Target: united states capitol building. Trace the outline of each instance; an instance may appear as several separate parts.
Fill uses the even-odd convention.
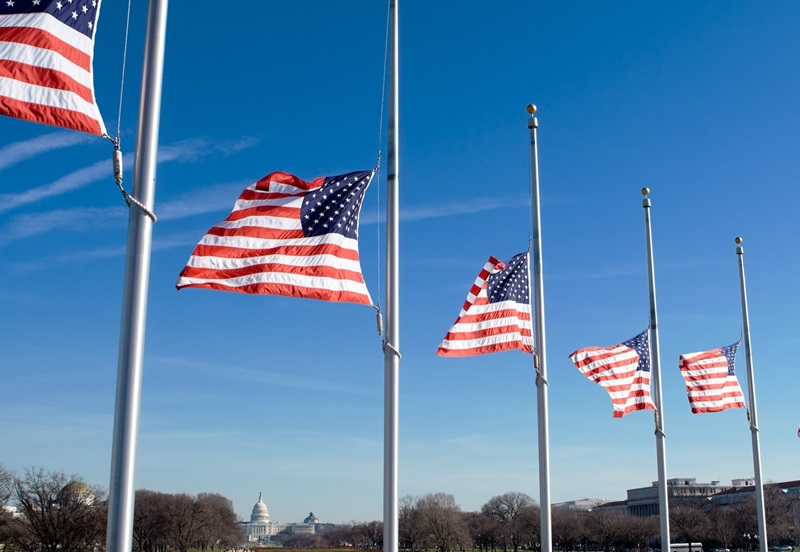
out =
[[[319,519],[311,511],[302,523],[277,523],[271,522],[268,509],[262,498],[262,494],[259,493],[258,502],[254,505],[249,522],[244,521],[240,522],[247,538],[248,542],[263,542],[268,541],[274,536],[282,532],[286,532],[294,534],[301,533],[310,534],[314,534],[323,528],[333,526],[333,524],[326,524],[320,523]]]

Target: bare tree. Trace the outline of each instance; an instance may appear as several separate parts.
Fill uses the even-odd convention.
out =
[[[538,548],[540,543],[540,511],[537,505],[533,504],[521,508],[514,521],[514,530],[513,534],[517,540],[517,547],[534,549]]]
[[[628,549],[637,550],[647,550],[649,543],[659,534],[660,528],[658,516],[651,516],[643,517],[631,515],[626,513],[622,515],[621,524],[620,543]]]
[[[339,526],[327,529],[320,535],[321,541],[327,545],[327,547],[338,548],[354,547],[354,545],[351,534],[351,527],[347,525],[339,525]]]
[[[235,513],[231,500],[215,493],[200,493],[196,499],[200,515],[204,517],[204,522],[198,530],[198,534],[195,540],[202,551],[219,549],[225,550],[239,544],[244,540],[244,536]]]
[[[104,548],[105,514],[104,491],[98,487],[92,487],[76,476],[68,477],[62,472],[47,472],[42,468],[29,468],[23,478],[15,479],[13,487],[13,497],[21,516],[15,520],[14,535],[16,547],[23,551],[48,552],[83,552]]]
[[[422,513],[417,503],[418,499],[408,495],[401,497],[399,502],[398,525],[399,539],[401,548],[414,552],[420,549],[424,539],[426,529],[425,528]]]
[[[0,509],[2,509],[8,505],[13,493],[14,475],[11,471],[0,465]]]
[[[619,541],[622,528],[622,518],[623,514],[615,511],[604,508],[593,508],[586,516],[588,539],[602,546],[608,552]]]
[[[369,531],[365,528],[363,523],[352,522],[348,525],[349,529],[349,539],[353,547],[365,550],[370,548],[372,543],[372,538]]]
[[[383,522],[379,521],[372,521],[364,524],[363,530],[370,540],[371,548],[376,549],[383,549]]]
[[[687,542],[699,542],[705,539],[709,534],[707,509],[698,504],[691,504],[685,503],[670,508],[669,515],[671,531],[676,534],[678,541]]]
[[[738,529],[734,544],[738,548],[749,550],[757,543],[756,537],[758,532],[758,526],[755,497],[751,496],[734,504],[730,507],[733,514],[733,518]]]
[[[480,552],[487,552],[490,550],[494,550],[498,543],[499,527],[499,523],[482,513],[476,512],[464,513],[464,519],[470,534],[472,540],[473,546],[478,548]]]
[[[709,513],[709,535],[714,540],[724,549],[730,548],[740,532],[737,526],[735,513],[729,506],[714,507]]]
[[[208,523],[203,509],[203,505],[187,494],[168,495],[168,504],[169,540],[170,546],[174,548],[179,552],[186,552],[197,544],[199,533]]]
[[[13,492],[14,480],[14,474],[10,471],[0,464],[0,543],[4,543],[8,541],[10,537],[10,524],[13,519],[11,512],[7,511],[6,508],[9,504]]]
[[[428,546],[436,548],[440,552],[447,552],[451,550],[458,550],[465,546],[469,543],[469,532],[463,518],[460,507],[456,503],[453,495],[444,493],[428,493],[418,500],[418,504],[423,516],[426,536],[425,540]]]
[[[138,490],[135,494],[133,529],[133,540],[134,550],[138,552],[165,552],[169,541],[169,520],[168,515],[169,495],[149,490]]]
[[[520,544],[526,537],[526,527],[518,523],[517,517],[524,508],[535,505],[533,499],[526,494],[518,492],[509,492],[502,495],[495,496],[482,506],[481,512],[499,523],[502,529],[501,541],[505,549],[510,544],[515,552],[517,552]]]
[[[580,511],[568,508],[557,508],[552,510],[551,524],[551,528],[553,543],[563,550],[574,550],[581,539],[583,528],[583,517]]]
[[[283,542],[283,546],[293,548],[310,548],[314,547],[316,543],[316,536],[308,533],[294,533],[296,534],[291,534],[286,537]]]

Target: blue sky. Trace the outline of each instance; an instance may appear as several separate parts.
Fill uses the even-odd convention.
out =
[[[538,104],[544,281],[549,380],[551,488],[553,502],[589,497],[624,500],[626,491],[658,479],[652,414],[639,412],[613,420],[609,397],[577,371],[567,356],[579,347],[615,345],[647,327],[648,298],[641,188],[650,186],[659,314],[668,476],[723,481],[754,475],[750,436],[744,410],[692,416],[677,365],[679,354],[731,344],[741,335],[741,316],[734,236],[744,237],[764,480],[798,479],[797,323],[798,217],[800,54],[797,2],[550,3],[511,0],[507,2],[402,2],[400,8],[401,324],[399,494],[452,493],[464,510],[476,510],[494,495],[518,490],[538,499],[536,392],[531,358],[516,351],[455,360],[435,356],[437,345],[452,324],[476,275],[490,254],[506,259],[527,248],[530,229],[527,103]],[[311,509],[324,522],[371,521],[382,517],[383,359],[372,309],[365,306],[174,288],[176,277],[204,232],[226,216],[242,188],[271,171],[284,170],[307,179],[373,167],[379,142],[386,5],[362,0],[339,3],[300,0],[288,3],[252,2],[229,9],[174,1],[169,11],[149,302],[136,486],[168,492],[218,492],[232,499],[238,515],[247,518],[261,491],[275,521],[300,521]],[[32,465],[79,474],[93,484],[108,486],[128,211],[112,179],[111,144],[100,138],[0,117],[0,437],[0,464],[20,472]],[[100,13],[95,64],[97,100],[110,132],[116,128],[126,6],[106,0]],[[373,299],[383,296],[384,232],[378,222],[386,195],[383,170],[365,198],[360,235],[362,265]],[[134,3],[121,127],[123,153],[133,156],[146,6]],[[739,349],[736,372],[745,387],[744,350]],[[133,183],[129,160],[125,185]]]

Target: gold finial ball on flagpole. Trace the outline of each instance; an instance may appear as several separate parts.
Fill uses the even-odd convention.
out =
[[[642,195],[646,196],[649,195],[650,191],[649,188],[645,187],[641,190]]]
[[[740,245],[743,241],[743,239],[742,238],[737,236],[735,239],[735,243],[738,245]]]
[[[534,115],[536,112],[537,111],[537,107],[533,104],[529,104],[527,107],[527,111],[530,115]]]

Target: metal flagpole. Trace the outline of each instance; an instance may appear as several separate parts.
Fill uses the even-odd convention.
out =
[[[541,552],[552,552],[551,521],[551,509],[549,469],[548,399],[547,392],[549,385],[547,380],[543,282],[542,265],[542,254],[538,165],[537,134],[538,122],[535,116],[536,106],[532,104],[526,108],[529,114],[528,127],[530,132],[532,208],[533,220],[533,255],[532,259],[533,269],[533,296],[535,308],[535,338],[533,359],[536,373],[539,465],[540,513]]]
[[[660,374],[660,360],[657,317],[655,280],[650,212],[649,188],[643,188],[642,193],[645,197],[643,204],[645,217],[649,291],[650,315],[649,337],[651,374],[651,393],[655,406],[655,432],[657,447],[659,506],[661,541],[661,552],[670,552],[669,511],[665,451],[665,440],[663,407]]]
[[[143,358],[153,221],[140,209],[130,209],[122,307],[116,398],[109,493],[108,520],[106,547],[107,552],[130,552],[132,548],[134,492],[134,474],[139,415]],[[152,212],[154,202],[163,68],[168,0],[150,0],[144,56],[135,162],[133,177],[133,195]]]
[[[386,215],[387,235],[386,282],[386,327],[384,347],[384,506],[383,551],[388,552],[397,552],[399,544],[398,475],[399,365],[400,361],[399,344],[399,157],[398,58],[398,0],[390,0],[389,6],[390,48],[388,110],[388,128],[387,210]]]
[[[742,238],[738,237],[734,239],[737,245],[736,252],[738,259],[742,309],[743,330],[748,386],[748,392],[749,406],[748,415],[751,433],[755,483],[754,492],[756,500],[758,524],[759,552],[764,552],[768,551],[767,532],[761,463],[759,428],[758,427],[755,389],[749,321],[743,255]]]

